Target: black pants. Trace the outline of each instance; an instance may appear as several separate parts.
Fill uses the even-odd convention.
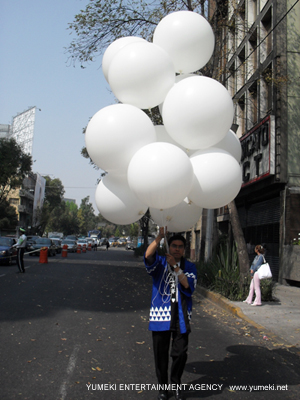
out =
[[[152,332],[155,364],[156,374],[159,384],[164,385],[168,385],[168,375],[169,351],[171,339],[172,338],[171,350],[170,355],[172,357],[171,374],[171,383],[179,385],[181,384],[181,379],[187,359],[188,341],[189,333],[181,334],[177,332],[166,331]]]
[[[25,248],[18,248],[17,251],[17,264],[20,271],[24,273],[25,271],[24,263],[23,259],[25,250]]]

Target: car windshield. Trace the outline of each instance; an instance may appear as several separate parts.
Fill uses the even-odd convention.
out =
[[[35,240],[35,243],[38,244],[48,244],[48,246],[51,242],[50,239],[44,238],[39,238]]]
[[[72,240],[64,240],[63,239],[62,244],[73,244],[76,242]]]
[[[3,237],[1,238],[0,239],[0,245],[3,246],[12,246],[13,242],[13,240],[9,238],[5,238]]]

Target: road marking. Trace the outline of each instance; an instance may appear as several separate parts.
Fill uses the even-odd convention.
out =
[[[0,277],[6,276],[6,274],[2,274],[1,276],[0,274]]]
[[[66,371],[67,375],[60,388],[59,396],[59,400],[63,400],[66,398],[67,392],[67,388],[68,382],[75,368],[76,364],[77,357],[80,347],[80,345],[75,345],[74,349],[69,360],[69,362]]]

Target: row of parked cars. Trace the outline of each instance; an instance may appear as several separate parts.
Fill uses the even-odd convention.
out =
[[[55,256],[55,255],[61,253],[63,246],[66,245],[69,253],[70,252],[76,253],[78,245],[89,247],[90,244],[93,249],[98,246],[107,246],[107,244],[112,247],[124,247],[128,250],[135,247],[130,238],[124,238],[114,237],[109,239],[103,238],[98,241],[92,238],[86,237],[79,238],[75,236],[69,235],[64,238],[54,237],[47,238],[38,236],[29,236],[27,238],[27,242],[25,251],[31,256],[38,256],[41,248],[48,247],[48,257]],[[11,237],[0,237],[0,263],[5,263],[10,265],[12,262],[16,260],[17,254],[17,249],[12,246],[16,243],[16,239]]]
[[[28,250],[33,252],[32,254],[37,254],[38,252],[33,251],[43,247],[48,247],[48,256],[55,255],[61,252],[63,247],[67,245],[68,252],[75,253],[79,244],[82,248],[85,244],[86,248],[90,245],[92,248],[97,247],[97,243],[94,239],[88,238],[78,238],[72,235],[70,235],[63,238],[57,237],[45,238],[41,238],[33,239],[33,243],[29,245]],[[44,246],[40,245],[44,242]]]
[[[40,249],[47,247],[48,249],[48,257],[55,256],[55,255],[61,253],[63,246],[66,245],[68,249],[68,252],[76,252],[78,244],[82,245],[81,246],[85,245],[88,247],[90,243],[92,248],[97,247],[97,243],[94,239],[88,238],[78,238],[74,236],[68,236],[64,238],[56,237],[47,238],[38,236],[34,236],[28,235],[27,240],[25,251],[31,256],[39,256]],[[16,261],[17,255],[17,251],[16,247],[12,247],[16,244],[16,239],[12,237],[4,236],[6,237],[0,237],[0,264],[5,264],[10,265]]]

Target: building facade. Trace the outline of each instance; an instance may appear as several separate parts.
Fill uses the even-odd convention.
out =
[[[38,224],[36,211],[42,208],[44,200],[45,194],[45,185],[46,181],[40,174],[30,172],[24,179],[22,183],[22,187],[18,189],[12,191],[9,195],[8,200],[11,205],[15,207],[17,212],[19,221],[18,226],[25,228],[28,232]]]
[[[300,281],[300,114],[299,110],[300,88],[300,2],[295,0],[229,0],[223,3],[222,17],[227,21],[220,30],[218,39],[224,54],[218,62],[219,80],[226,86],[232,97],[235,105],[234,125],[242,146],[242,156],[241,165],[243,172],[243,182],[241,190],[235,200],[246,242],[254,244],[264,244],[267,250],[266,257],[271,265],[274,279],[280,283]],[[217,221],[221,230],[225,229],[229,219],[226,207],[218,211]],[[210,1],[210,19],[213,26],[217,17],[218,1]]]

